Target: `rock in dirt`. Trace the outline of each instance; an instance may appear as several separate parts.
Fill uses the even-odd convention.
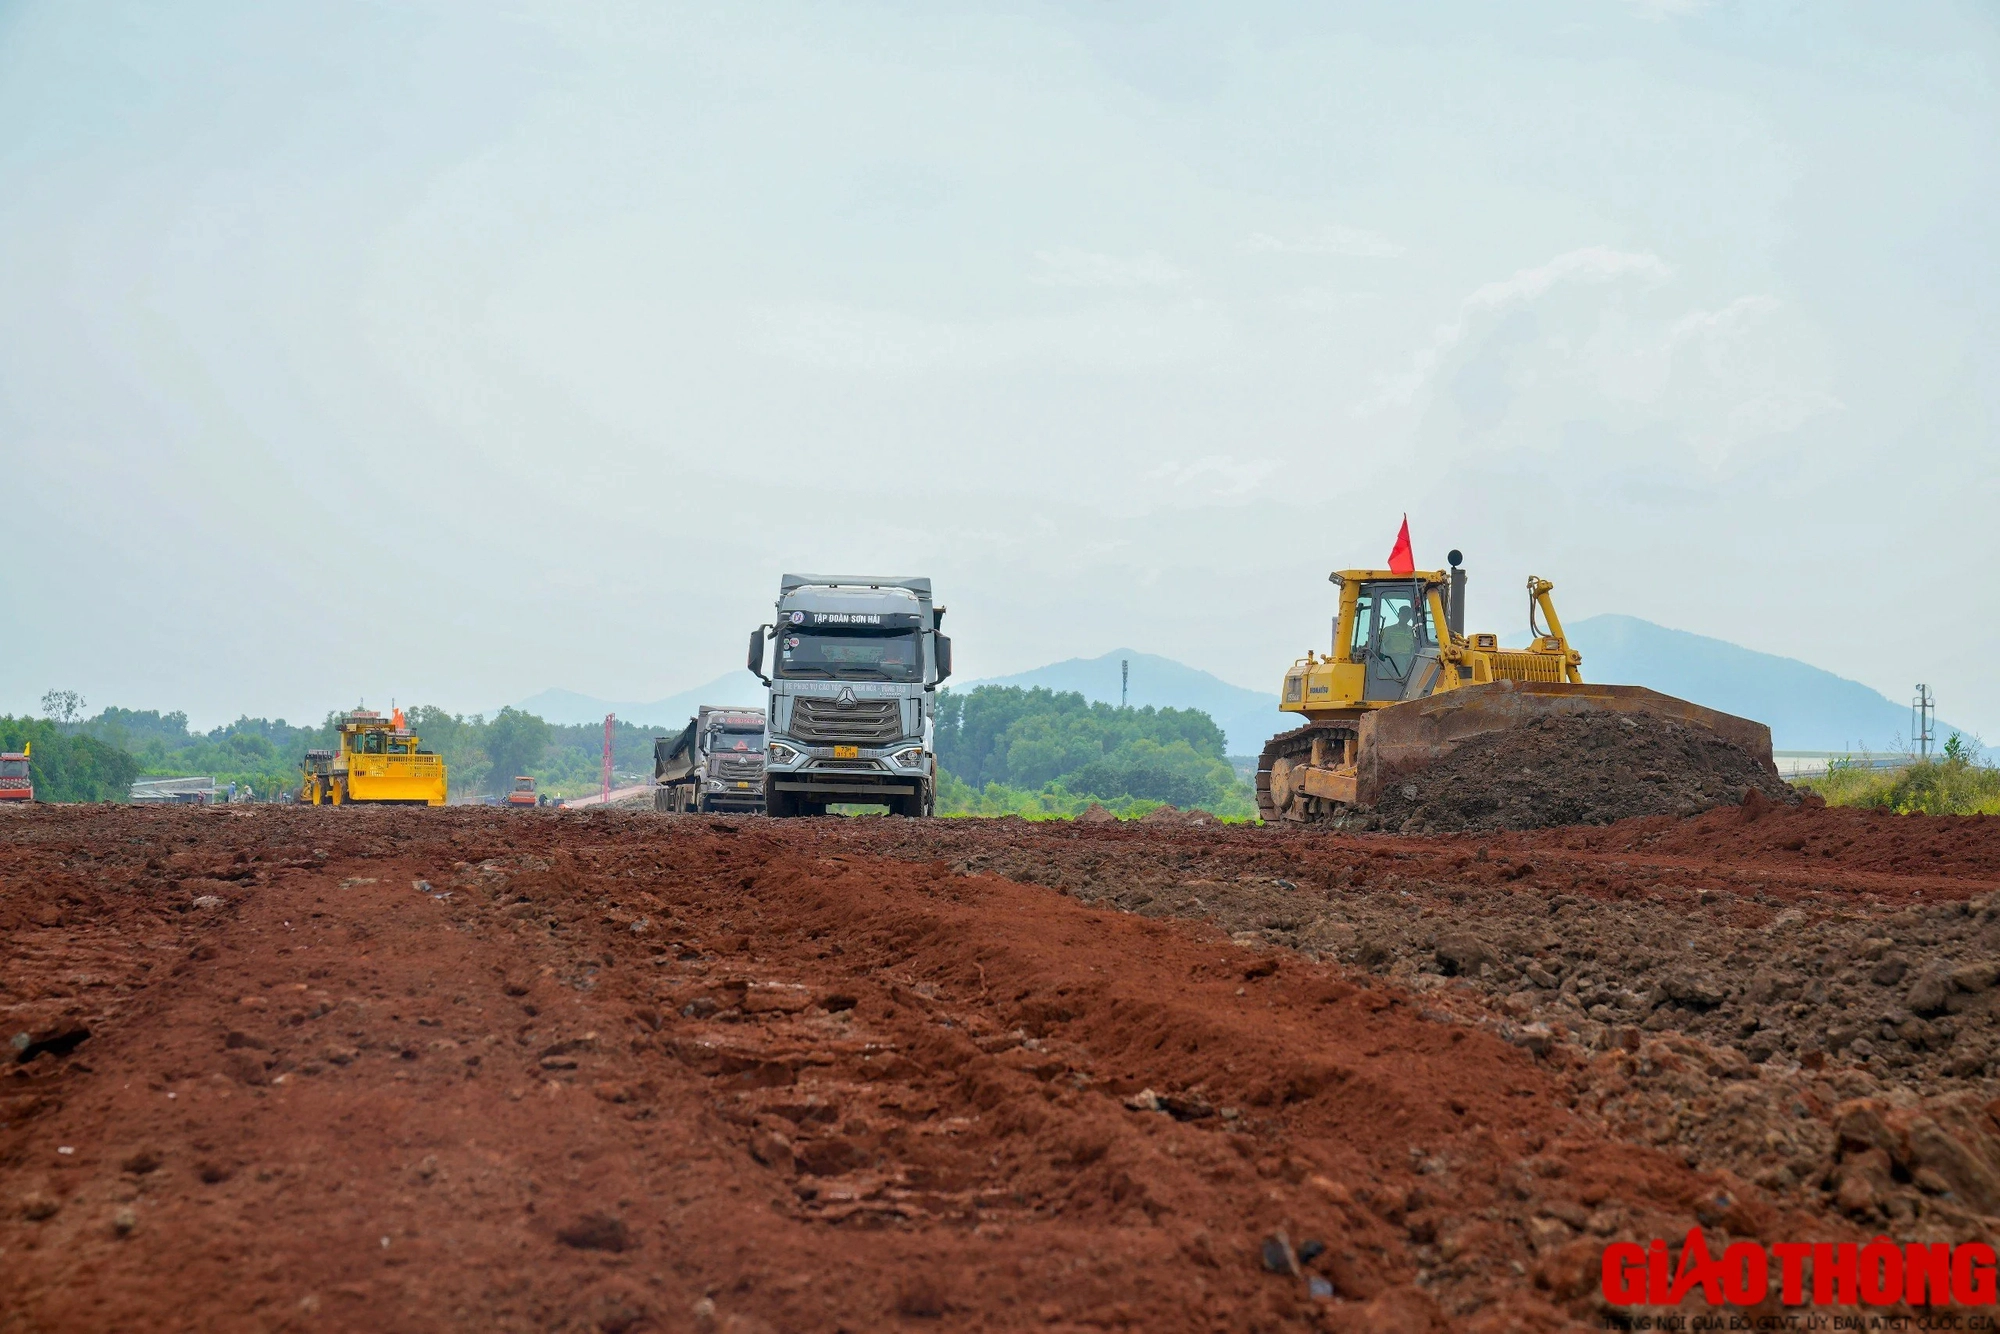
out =
[[[632,1241],[629,1231],[623,1220],[615,1216],[601,1213],[590,1213],[557,1230],[556,1239],[563,1244],[577,1249],[613,1252],[622,1252],[630,1248]]]
[[[1159,1112],[1164,1110],[1158,1094],[1149,1087],[1125,1099],[1124,1104],[1129,1110],[1144,1112]]]
[[[1261,1250],[1262,1263],[1267,1272],[1288,1274],[1296,1276],[1301,1272],[1298,1258],[1285,1232],[1281,1230],[1264,1240]]]
[[[1475,738],[1384,796],[1373,815],[1381,827],[1394,830],[1410,827],[1432,832],[1539,828],[1560,825],[1603,825],[1640,815],[1693,815],[1718,806],[1736,805],[1751,791],[1764,806],[1797,806],[1800,795],[1748,752],[1702,729],[1668,719],[1604,714],[1540,718],[1525,727]]]
[[[1492,947],[1469,931],[1447,931],[1439,936],[1435,949],[1435,956],[1445,976],[1459,976],[1478,977],[1486,966],[1499,964],[1500,958]]]

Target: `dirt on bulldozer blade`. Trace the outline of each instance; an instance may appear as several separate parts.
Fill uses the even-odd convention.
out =
[[[2000,1242],[2000,820],[1885,816],[1771,802],[1588,827],[1430,837],[1219,825],[1194,816],[1137,823],[722,818],[613,811],[41,807],[0,820],[0,995],[9,1045],[0,1084],[0,1331],[411,1329],[637,1331],[1601,1329],[1701,1311],[1699,1285],[1678,1313],[1605,1304],[1600,1261],[1613,1241],[1825,1241]]]
[[[1541,718],[1520,728],[1475,738],[1416,775],[1390,787],[1363,821],[1368,827],[1417,832],[1445,832],[1604,824],[1644,815],[1693,815],[1720,805],[1737,805],[1752,787],[1774,802],[1796,804],[1798,794],[1754,755],[1704,729],[1654,715],[1605,713]]]

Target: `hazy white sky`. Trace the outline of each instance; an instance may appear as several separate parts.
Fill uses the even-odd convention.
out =
[[[2000,739],[1994,574],[2000,375],[2000,19],[1989,5],[1591,0],[1362,5],[1126,2],[940,4],[0,4],[0,523],[0,712],[68,686],[103,704],[312,718],[362,697],[486,709],[553,684],[611,698],[657,698],[734,666],[785,570],[926,573],[936,578],[963,677],[997,675],[1129,643],[1264,689],[1326,633],[1330,568],[1379,562],[1407,510],[1422,563],[1465,549],[1481,627],[1518,630],[1529,572],[1552,578],[1566,618],[1616,610],[1821,664],[1900,698],[1928,680],[1945,715]]]

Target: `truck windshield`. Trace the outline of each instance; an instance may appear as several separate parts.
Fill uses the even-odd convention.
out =
[[[27,760],[6,760],[0,762],[0,777],[9,778],[25,778],[29,776],[29,765]]]
[[[831,633],[789,628],[780,641],[779,674],[786,677],[821,679],[853,679],[915,682],[920,680],[917,633],[910,631],[875,633],[846,629]]]
[[[712,736],[711,749],[712,753],[761,753],[765,747],[764,732],[730,731],[718,731]]]

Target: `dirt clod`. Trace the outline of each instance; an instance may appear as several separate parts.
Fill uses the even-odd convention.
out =
[[[615,1216],[602,1213],[589,1213],[556,1230],[556,1238],[563,1244],[577,1249],[613,1252],[624,1252],[633,1242],[624,1220]]]

